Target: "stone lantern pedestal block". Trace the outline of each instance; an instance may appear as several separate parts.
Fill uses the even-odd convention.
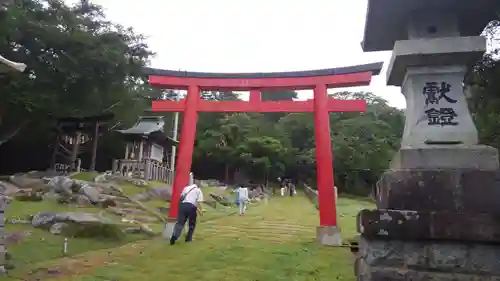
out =
[[[489,170],[497,170],[500,168],[498,150],[490,146],[478,145],[469,146],[463,145],[447,146],[439,145],[427,146],[403,147],[393,157],[390,168],[393,170],[401,170],[444,169],[466,169]]]
[[[377,281],[398,280],[405,281],[409,280],[416,281],[447,281],[500,280],[500,245],[492,245],[465,243],[421,241],[373,240],[362,238],[359,242],[359,250],[355,265],[355,270],[359,281]]]
[[[485,213],[500,216],[500,171],[484,171],[473,169],[445,169],[433,170],[428,169],[424,170],[408,170],[388,171],[384,173],[378,183],[377,192],[377,209],[407,210],[429,212],[448,212],[480,214]]]

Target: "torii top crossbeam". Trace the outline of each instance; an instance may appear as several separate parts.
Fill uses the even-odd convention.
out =
[[[148,68],[145,69],[145,73],[149,76],[149,83],[154,86],[171,89],[186,89],[191,85],[196,85],[201,90],[242,91],[248,91],[254,89],[264,90],[275,89],[301,90],[308,89],[312,89],[319,84],[323,84],[333,88],[358,86],[367,85],[370,81],[372,75],[378,75],[382,67],[382,62],[369,64],[317,70],[284,72],[256,73],[216,73],[198,72],[178,71]]]
[[[319,70],[275,73],[214,73],[192,72],[152,69],[146,69],[150,85],[170,89],[188,89],[188,94],[186,100],[176,101],[168,101],[164,100],[152,102],[152,112],[183,112],[183,118],[180,139],[178,159],[176,167],[169,218],[174,219],[177,215],[179,197],[183,187],[188,184],[191,166],[198,112],[314,112],[315,126],[317,172],[317,184],[319,199],[320,223],[321,227],[336,227],[336,208],[333,175],[329,112],[341,111],[362,112],[366,110],[366,102],[362,100],[337,100],[328,98],[327,89],[369,85],[372,76],[380,73],[383,63],[372,63],[363,65]],[[261,101],[260,91],[276,89],[300,90],[309,89],[314,89],[314,99],[306,101]],[[202,90],[236,91],[250,91],[250,101],[207,101],[199,99]]]
[[[250,102],[236,101],[226,101],[222,102],[199,100],[197,108],[197,112],[313,112],[313,101],[274,101],[268,102],[260,101],[260,90],[283,89],[294,90],[313,89],[318,85],[324,85],[328,88],[362,86],[370,84],[372,75],[378,75],[382,67],[382,62],[362,65],[318,70],[287,72],[261,73],[211,73],[164,70],[147,68],[146,72],[149,76],[149,83],[158,87],[172,89],[187,89],[191,86],[196,86],[198,90],[245,91],[250,90]],[[364,111],[366,107],[365,102],[360,100],[342,100],[328,99],[327,104],[327,111],[332,112],[342,111],[347,112],[352,111],[357,112]],[[179,101],[152,101],[152,111],[181,112],[185,107],[185,100]]]

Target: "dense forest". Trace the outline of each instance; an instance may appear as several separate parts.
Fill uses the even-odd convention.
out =
[[[149,49],[143,36],[132,29],[108,21],[100,7],[89,4],[69,6],[59,1],[37,0],[15,0],[9,7],[0,12],[0,54],[11,60],[26,63],[28,67],[24,73],[10,73],[0,77],[0,175],[31,170],[46,169],[49,165],[54,136],[54,122],[57,117],[94,115],[110,112],[114,113],[114,119],[109,127],[113,129],[100,139],[99,154],[96,168],[102,171],[110,169],[112,159],[123,157],[124,142],[113,130],[126,128],[132,125],[139,115],[146,115],[152,99],[173,98],[174,92],[154,89],[147,85],[142,69],[147,66],[154,55]],[[274,180],[280,175],[303,181],[314,183],[315,169],[314,124],[312,114],[283,114],[279,113],[257,114],[235,114],[201,113],[198,120],[196,147],[193,157],[193,170],[198,177],[234,181],[235,174],[242,173],[256,181]],[[404,124],[403,112],[388,105],[386,101],[370,93],[356,92],[336,92],[332,96],[342,99],[362,98],[368,101],[368,111],[364,113],[335,113],[330,115],[336,185],[343,191],[354,193],[367,193],[388,164],[398,147]],[[466,81],[472,91],[471,108],[478,125],[483,143],[500,147],[500,113],[500,66],[494,49],[475,65],[471,65]],[[264,100],[290,100],[298,97],[294,91],[263,92]],[[234,100],[239,98],[238,94],[223,92],[207,92],[202,94],[203,99],[222,100]],[[168,121],[166,131],[171,133],[173,113],[165,114]],[[485,31],[491,37],[499,23],[494,22]],[[89,155],[82,155],[84,166],[88,165]]]

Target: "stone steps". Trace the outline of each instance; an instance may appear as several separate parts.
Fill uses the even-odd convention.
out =
[[[230,226],[204,226],[204,229],[216,232],[224,232],[226,231],[250,233],[265,233],[282,234],[286,235],[307,234],[315,234],[315,229],[306,230],[298,229],[293,229],[262,227],[252,227]]]
[[[218,235],[228,236],[241,237],[259,237],[263,239],[272,238],[288,238],[292,239],[299,236],[298,233],[290,233],[276,232],[267,230],[255,231],[251,231],[232,229],[219,230],[213,229],[204,229],[203,232]],[[304,236],[304,233],[300,233],[300,236]],[[312,238],[314,233],[309,234]]]
[[[272,221],[267,221],[254,217],[248,217],[234,217],[229,220],[222,221],[218,220],[209,221],[205,222],[201,221],[198,231],[204,235],[224,238],[241,240],[245,239],[265,241],[273,243],[280,243],[296,241],[299,239],[314,239],[316,234],[316,226],[295,224],[290,222]]]
[[[274,222],[267,222],[263,222],[249,223],[243,223],[235,222],[239,227],[250,229],[255,228],[259,229],[266,228],[278,229],[288,231],[306,231],[306,232],[310,231],[315,232],[316,226],[309,225],[287,224],[280,223]],[[202,225],[211,226],[226,226],[221,224],[217,221],[208,221]],[[227,225],[230,226],[232,225]]]
[[[294,241],[294,237],[292,236],[271,236],[255,235],[251,235],[244,233],[212,233],[208,232],[207,234],[205,231],[204,235],[212,235],[218,238],[222,238],[240,240],[256,240],[269,242],[274,243],[279,243],[290,242]]]

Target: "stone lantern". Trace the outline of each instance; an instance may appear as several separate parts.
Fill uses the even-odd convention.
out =
[[[486,276],[492,280],[500,279],[500,222],[500,187],[497,182],[500,175],[498,153],[495,148],[478,144],[478,135],[469,110],[463,82],[467,68],[482,57],[486,49],[486,39],[480,35],[489,22],[496,19],[496,12],[500,11],[500,0],[369,0],[363,45],[364,52],[393,50],[387,74],[387,85],[400,86],[407,102],[406,121],[400,150],[395,156],[388,171],[383,174],[377,185],[377,210],[363,210],[358,215],[357,225],[360,238],[355,268],[358,280],[482,280]]]

